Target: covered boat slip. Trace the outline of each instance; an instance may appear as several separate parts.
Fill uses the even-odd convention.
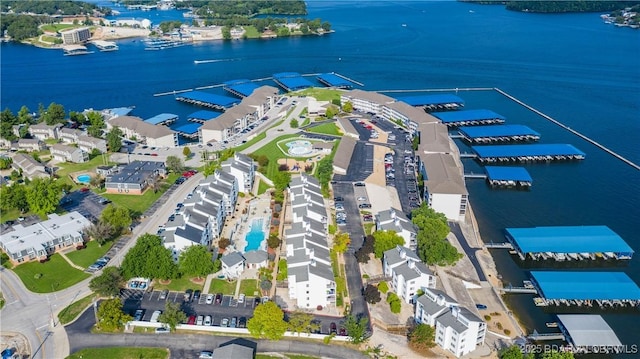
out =
[[[521,144],[517,145],[497,145],[475,146],[471,147],[472,151],[476,153],[478,160],[482,163],[508,162],[545,161],[572,160],[581,160],[585,158],[585,153],[581,151],[569,144]]]
[[[593,306],[594,302],[601,307],[635,306],[640,305],[640,289],[634,281],[624,272],[551,271],[530,271],[532,282],[541,297],[533,299],[538,306],[557,305]]]
[[[334,73],[323,73],[315,77],[318,81],[326,86],[331,87],[342,89],[349,89],[353,87],[354,83]]]
[[[433,112],[431,114],[440,120],[444,124],[450,127],[459,126],[464,126],[487,125],[504,123],[506,119],[505,117],[487,109],[476,109],[474,110],[467,110],[444,112]]]
[[[579,351],[589,352],[589,347],[610,346],[622,346],[622,344],[613,330],[600,315],[580,314],[559,314],[557,316],[560,323],[560,329],[569,343]]]
[[[177,132],[182,136],[187,138],[194,139],[198,137],[198,131],[202,124],[198,123],[188,122],[190,123],[185,123],[177,124],[175,125],[170,128]]]
[[[492,166],[485,166],[485,170],[487,174],[487,180],[491,186],[513,186],[530,187],[532,183],[532,178],[526,169],[522,167]]]
[[[505,228],[506,237],[523,260],[528,255],[534,259],[541,259],[570,260],[605,258],[610,259],[631,259],[634,251],[619,235],[606,226],[553,226],[549,227],[517,228]]]
[[[540,139],[540,134],[527,126],[521,125],[514,124],[510,125],[500,125],[478,126],[465,126],[458,128],[458,131],[465,140],[471,143],[482,144],[500,142],[527,141],[536,141]]]
[[[155,125],[168,125],[173,123],[177,120],[179,116],[174,114],[167,113],[164,113],[157,115],[148,119],[144,120],[146,122]]]
[[[431,95],[425,95],[409,96],[397,97],[397,100],[404,102],[412,106],[424,108],[427,112],[438,110],[456,110],[463,107],[465,103],[463,99],[453,94],[433,94]]]
[[[201,110],[193,113],[187,116],[188,121],[194,122],[202,124],[219,116],[222,113],[218,112],[205,110]]]
[[[185,93],[176,94],[176,100],[196,105],[222,110],[229,108],[240,103],[239,99],[231,97],[212,94],[200,91],[190,91]]]
[[[311,82],[302,77],[299,73],[295,72],[285,72],[283,73],[278,73],[273,75],[274,81],[275,82],[286,91],[292,91],[299,90],[315,86]]]
[[[238,97],[242,98],[250,96],[254,90],[260,87],[249,79],[242,79],[238,80],[233,80],[224,82],[223,89]]]

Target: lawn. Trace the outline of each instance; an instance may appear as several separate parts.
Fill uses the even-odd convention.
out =
[[[86,162],[82,163],[60,163],[58,168],[55,173],[59,178],[59,180],[70,185],[74,188],[85,187],[81,184],[76,184],[70,177],[69,179],[69,174],[79,171],[94,171],[98,166],[105,165],[104,161],[103,156],[97,156],[92,159]],[[109,165],[116,163],[106,163]]]
[[[240,286],[239,293],[244,293],[246,297],[247,296],[255,296],[257,291],[259,294],[258,283],[256,279],[246,279],[241,282]]]
[[[255,137],[243,144],[239,146],[233,148],[235,152],[240,152],[256,143],[261,140],[265,138],[266,138],[266,132],[262,132],[258,134]]]
[[[43,25],[40,27],[43,31],[48,32],[55,32],[66,29],[72,28],[81,27],[81,25],[69,24],[45,24],[47,25]]]
[[[364,227],[365,236],[366,235],[368,235],[372,233],[372,230],[375,225],[374,223],[364,223],[363,227]]]
[[[138,359],[142,358],[147,359],[165,359],[170,358],[170,353],[168,349],[164,348],[149,348],[135,347],[137,348],[129,347],[111,347],[109,348],[89,348],[78,351],[67,357],[67,359],[97,358],[104,359]]]
[[[86,244],[86,248],[81,250],[77,250],[67,253],[66,256],[75,264],[82,267],[87,268],[92,264],[99,258],[105,255],[105,254],[111,247],[114,241],[110,241],[101,246],[98,245],[97,241],[91,241]]]
[[[78,270],[72,267],[58,254],[51,255],[46,263],[41,263],[37,261],[23,263],[12,269],[20,278],[27,289],[36,293],[49,293],[65,289],[89,277],[90,274]]]
[[[208,292],[209,293],[221,293],[227,295],[235,295],[236,281],[230,282],[223,279],[212,279]]]
[[[175,291],[182,292],[186,291],[187,289],[198,290],[203,290],[203,284],[198,284],[191,281],[191,278],[180,278],[178,279],[173,279],[170,283],[165,285],[160,283],[156,280],[153,285],[154,290],[160,290],[167,289],[171,291]]]
[[[311,127],[306,130],[310,132],[325,134],[341,136],[342,134],[341,132],[335,123],[325,123],[320,125]]]
[[[289,138],[298,137],[298,134],[291,134],[278,137],[253,153],[253,155],[258,155],[256,156],[265,155],[269,159],[269,163],[267,166],[265,175],[270,179],[274,179],[275,175],[278,170],[278,165],[277,161],[281,158],[290,157],[285,155],[278,145],[278,142]],[[298,160],[302,161],[306,161],[306,158],[299,158]]]
[[[103,193],[102,196],[109,199],[114,203],[120,206],[127,208],[137,214],[142,214],[155,203],[177,178],[180,175],[174,174],[170,174],[167,179],[163,180],[158,191],[154,193],[154,191],[148,189],[141,195],[111,194]]]
[[[93,294],[78,300],[69,305],[59,312],[58,317],[60,323],[64,325],[69,323],[75,319],[79,315],[97,298],[97,294],[93,293]]]
[[[260,180],[259,183],[258,191],[258,195],[265,193],[268,189],[272,188],[271,186],[264,181]]]
[[[310,96],[315,98],[320,101],[325,101],[340,100],[341,94],[345,92],[343,91],[332,89],[321,88],[313,87],[315,88],[310,88],[300,91],[291,93],[291,95],[296,96]]]
[[[255,38],[260,38],[261,34],[258,31],[254,26],[243,26],[243,27],[246,32],[245,31],[245,36],[250,39]]]

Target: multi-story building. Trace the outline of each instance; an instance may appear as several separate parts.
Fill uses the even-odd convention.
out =
[[[39,123],[37,124],[31,125],[28,129],[29,134],[33,137],[43,141],[49,139],[59,139],[59,132],[63,126],[61,124],[49,125],[45,123]]]
[[[16,170],[22,173],[22,175],[31,180],[38,178],[51,178],[50,171],[44,164],[37,161],[29,155],[18,153],[13,156],[12,167]]]
[[[238,182],[234,176],[224,171],[216,170],[213,174],[208,176],[201,180],[195,192],[200,192],[206,189],[218,193],[223,196],[223,207],[226,214],[224,215],[231,215],[234,211],[238,195]]]
[[[444,214],[448,220],[464,222],[465,218],[468,199],[468,192],[465,185],[461,167],[456,162],[455,158],[451,154],[433,153],[434,154],[419,155],[419,171],[425,179],[424,184],[424,199],[429,206],[437,212]]]
[[[69,144],[77,144],[78,142],[79,137],[84,135],[84,132],[81,131],[77,129],[65,128],[61,128],[58,133],[58,138],[63,142]]]
[[[50,151],[53,158],[59,161],[63,162],[82,163],[87,161],[88,157],[87,153],[83,151],[79,148],[58,143],[50,146]]]
[[[178,146],[178,138],[176,132],[163,125],[154,125],[146,122],[140,118],[132,116],[117,116],[106,121],[108,131],[117,126],[122,131],[124,136],[131,140],[134,140],[152,147],[168,147],[172,148]]]
[[[366,91],[355,89],[341,94],[341,103],[344,104],[348,102],[352,104],[353,109],[371,114],[382,115],[382,110],[383,106],[396,101],[394,98],[375,92]]]
[[[107,153],[107,144],[106,140],[93,137],[84,135],[79,136],[77,141],[78,147],[82,150],[87,153],[91,153],[95,148],[102,153]]]
[[[22,138],[18,140],[18,148],[19,150],[23,150],[29,152],[35,152],[42,151],[45,147],[45,143],[42,141],[38,139],[28,139]]]
[[[243,271],[244,267],[245,260],[243,256],[238,252],[231,252],[231,253],[224,255],[220,258],[221,260],[221,270],[224,276],[228,279],[234,279],[238,278]]]
[[[237,180],[239,192],[251,192],[255,175],[255,162],[249,157],[240,153],[235,153],[233,157],[228,159],[221,164],[222,170],[234,176]]]
[[[63,215],[50,214],[48,220],[24,227],[20,224],[15,224],[12,231],[6,232],[0,236],[0,246],[7,254],[13,263],[19,263],[32,260],[41,260],[45,259],[50,255],[61,249],[84,243],[83,231],[91,224],[89,220],[76,211],[74,211]]]
[[[105,187],[107,193],[130,194],[140,195],[146,190],[150,183],[156,181],[159,177],[163,177],[167,174],[164,162],[154,161],[134,161],[124,167],[117,173],[111,175],[106,178]]]
[[[75,28],[64,30],[59,31],[60,34],[65,45],[70,44],[79,44],[83,43],[87,41],[91,38],[91,34],[88,27],[82,27],[80,28]]]
[[[417,323],[423,323],[431,326],[435,328],[435,343],[444,349],[453,353],[456,357],[460,357],[474,351],[478,345],[483,345],[487,329],[485,322],[467,308],[459,306],[457,302],[440,290],[427,288],[424,292],[424,294],[417,299],[414,318]]]
[[[385,275],[391,277],[391,289],[401,298],[407,303],[414,303],[418,291],[427,288],[435,288],[436,284],[436,278],[432,271],[423,263],[416,256],[411,249],[404,247],[397,246],[397,247],[384,252],[383,263],[383,267]]]
[[[405,241],[404,246],[415,250],[417,244],[416,239],[417,233],[417,229],[401,210],[398,210],[394,208],[389,208],[391,209],[379,212],[375,217],[376,230],[387,230],[396,232],[399,235],[404,238]]]

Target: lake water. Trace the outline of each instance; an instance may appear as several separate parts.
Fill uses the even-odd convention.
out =
[[[454,2],[360,2],[324,1],[309,3],[310,18],[318,17],[331,22],[336,33],[315,37],[207,43],[160,51],[145,51],[140,40],[119,40],[120,51],[65,58],[60,51],[39,49],[19,44],[2,44],[1,102],[3,107],[16,111],[25,104],[34,112],[39,104],[62,103],[68,111],[136,105],[133,115],[148,118],[163,112],[175,113],[182,117],[199,109],[173,100],[173,96],[152,96],[157,93],[217,84],[233,79],[269,77],[278,72],[295,71],[303,74],[334,71],[364,83],[364,90],[425,89],[480,87],[498,87],[635,162],[640,164],[640,66],[640,32],[604,24],[597,14],[573,14],[551,15],[508,12],[501,6],[485,6]],[[483,239],[487,241],[502,241],[504,227],[559,225],[607,225],[624,238],[636,251],[640,251],[639,210],[640,172],[492,91],[476,92],[459,91],[468,109],[486,108],[507,116],[507,123],[527,125],[542,134],[541,143],[570,143],[586,153],[587,159],[581,162],[524,165],[533,177],[533,188],[527,192],[490,190],[483,181],[469,179],[467,186]],[[532,304],[531,295],[511,296],[508,300],[527,328],[545,331],[544,322],[553,320],[553,316]],[[638,310],[627,312],[606,312],[604,317],[625,344],[636,344],[640,335]],[[505,251],[493,251],[496,262],[506,281],[517,283],[527,276]],[[636,283],[640,283],[640,265],[637,255],[628,265],[611,269],[625,271]],[[480,170],[475,162],[464,160],[466,173]],[[222,60],[217,62],[194,65],[194,60]]]

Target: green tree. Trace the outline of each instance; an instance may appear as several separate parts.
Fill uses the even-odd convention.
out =
[[[511,346],[504,348],[499,351],[498,355],[500,359],[523,359],[524,355],[523,355],[522,351],[518,345],[511,345]]]
[[[287,171],[277,171],[273,179],[273,182],[275,187],[277,191],[281,192],[285,189],[287,188],[291,179],[291,174]]]
[[[44,122],[48,125],[53,125],[58,123],[65,124],[65,118],[66,114],[63,106],[52,102],[44,113],[43,116]]]
[[[105,122],[101,114],[95,111],[91,111],[86,115],[90,125],[87,129],[88,135],[98,138],[102,138],[103,130],[106,126]]]
[[[123,312],[122,307],[123,306],[120,298],[114,298],[100,302],[97,313],[98,319],[97,325],[101,330],[108,331],[114,331],[122,329],[125,323],[132,320],[132,317]]]
[[[118,127],[114,127],[107,133],[106,138],[107,144],[110,152],[119,152],[122,147],[122,138],[123,134],[122,130]]]
[[[105,207],[101,215],[101,220],[110,225],[117,231],[120,231],[130,226],[132,222],[132,219],[128,209],[123,207],[119,207],[112,204],[110,204],[106,207]]]
[[[205,246],[201,245],[194,245],[189,247],[180,254],[179,261],[179,269],[183,275],[195,276],[201,278],[213,272],[213,265],[212,256]]]
[[[184,166],[182,161],[179,157],[175,156],[168,156],[166,160],[166,166],[169,170],[170,171],[174,173],[180,173],[184,170]]]
[[[187,146],[186,145],[183,149],[183,156],[184,154],[185,158],[189,158],[191,154],[191,151],[189,147]]]
[[[100,220],[92,224],[87,228],[85,230],[86,235],[95,240],[101,246],[108,241],[115,232],[114,227],[110,224],[102,220]]]
[[[451,265],[456,263],[462,256],[453,245],[448,242],[446,238],[450,231],[445,215],[441,213],[435,212],[432,208],[428,207],[423,203],[420,207],[413,210],[411,215],[412,221],[418,229],[417,239],[417,254],[425,263],[439,265]]]
[[[299,127],[299,123],[297,119],[292,119],[290,122],[290,127],[293,128],[297,128]]]
[[[10,169],[8,168],[10,168],[13,161],[12,160],[10,157],[0,157],[0,170]]]
[[[21,213],[25,213],[29,211],[29,205],[27,201],[27,186],[16,183],[10,186],[4,186],[0,187],[0,208],[5,211],[10,210],[15,208],[20,210]]]
[[[349,113],[353,112],[353,104],[350,102],[345,102],[342,106],[342,110],[345,112]]]
[[[257,306],[255,310],[252,318],[247,321],[247,328],[252,336],[258,338],[265,338],[271,340],[279,340],[284,334],[287,329],[288,325],[284,320],[284,313],[274,302],[270,301],[268,302]]]
[[[288,330],[297,334],[302,333],[309,333],[312,320],[313,320],[313,315],[308,313],[300,312],[293,312],[289,314]]]
[[[168,301],[165,304],[165,308],[158,318],[158,322],[164,323],[168,325],[171,331],[175,331],[177,325],[186,321],[187,317],[186,313],[181,309],[180,303]]]
[[[333,248],[336,252],[341,253],[345,253],[347,250],[350,243],[350,238],[349,233],[343,232],[341,232],[334,236],[334,243]]]
[[[31,112],[28,108],[27,106],[22,106],[17,115],[19,123],[26,124],[30,124],[34,122],[34,120]]]
[[[370,304],[375,304],[381,301],[381,297],[379,289],[375,286],[368,283],[363,292],[363,296],[364,296],[366,302]]]
[[[162,243],[162,239],[158,236],[149,234],[145,234],[138,238],[135,246],[133,246],[127,253],[124,258],[121,266],[123,275],[125,279],[136,277],[153,278],[170,279],[175,278],[178,272],[177,265],[174,263],[171,250],[164,247]]]
[[[267,243],[268,247],[274,249],[279,247],[282,241],[281,240],[276,233],[271,233],[267,239]]]
[[[13,132],[13,125],[19,124],[18,119],[12,112],[9,108],[5,108],[0,114],[0,137],[9,140],[16,140],[17,136]]]
[[[409,346],[414,350],[424,355],[429,354],[429,349],[435,346],[435,330],[433,327],[426,324],[418,324],[410,330],[408,337],[409,341]]]
[[[384,294],[385,294],[389,291],[389,287],[386,281],[383,281],[378,284],[378,289]]]
[[[405,242],[404,238],[399,235],[393,230],[381,230],[373,233],[374,243],[374,252],[376,258],[382,258],[385,251],[392,249],[399,245],[403,246]]]
[[[344,326],[350,338],[351,343],[356,344],[362,343],[366,341],[366,335],[368,328],[368,318],[365,316],[361,316],[358,318],[351,314],[349,314],[345,319]]]
[[[26,199],[29,206],[30,210],[40,215],[44,215],[55,212],[60,199],[61,191],[55,182],[51,179],[36,178],[30,182],[26,190]]]
[[[389,303],[391,312],[396,314],[401,312],[401,301],[399,297],[393,292],[389,292],[387,296],[387,302]]]
[[[111,297],[115,297],[120,293],[120,289],[124,280],[120,271],[119,267],[110,266],[105,268],[100,276],[95,277],[91,280],[89,284],[89,288],[101,296]]]

